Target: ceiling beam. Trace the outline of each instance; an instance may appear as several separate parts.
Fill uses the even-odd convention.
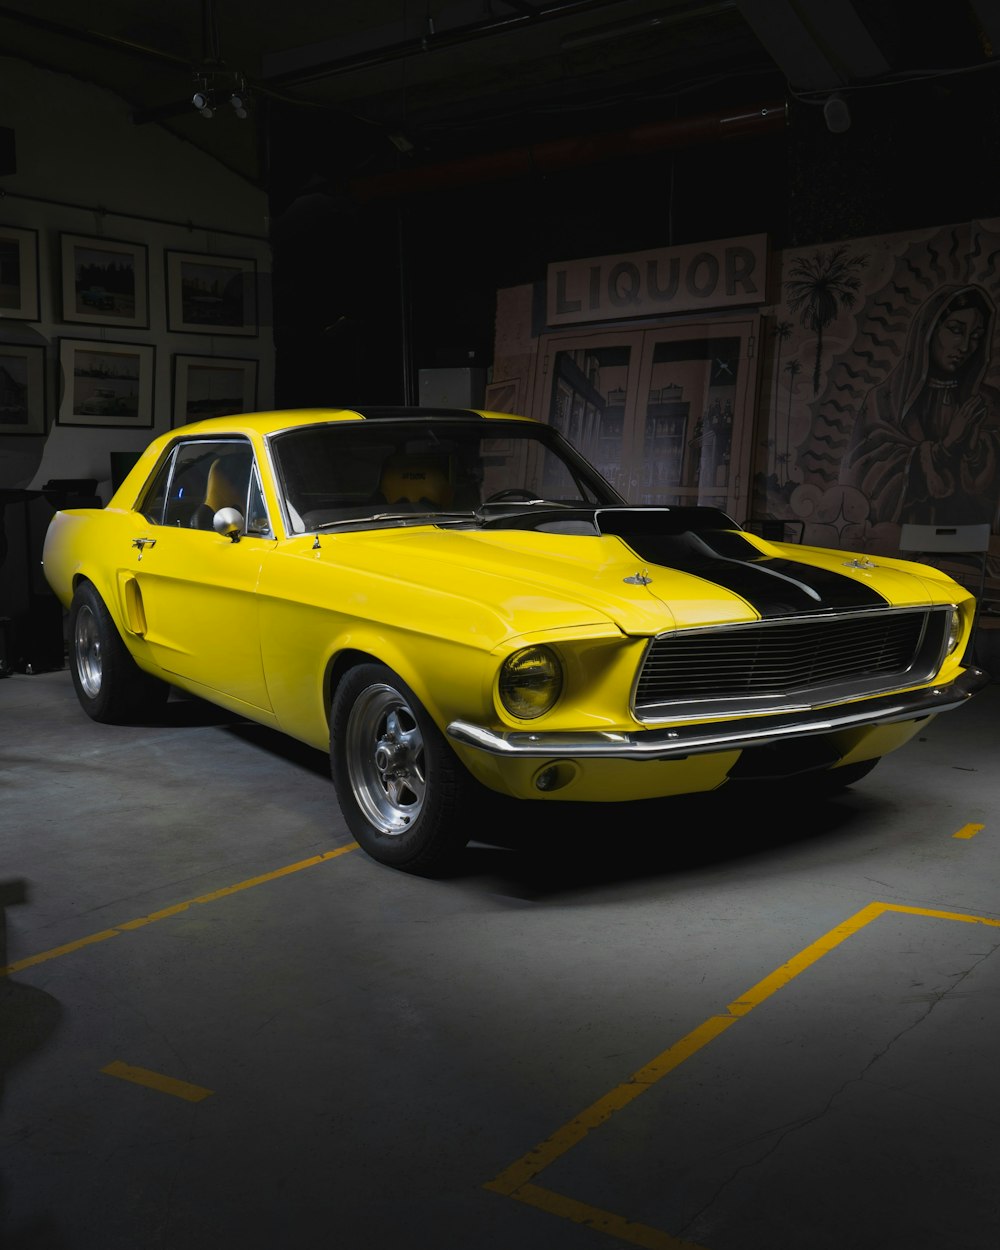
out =
[[[888,73],[891,67],[868,30],[851,0],[737,0],[740,12],[793,88],[801,90],[830,90]]]

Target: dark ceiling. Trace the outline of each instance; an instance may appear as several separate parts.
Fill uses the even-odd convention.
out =
[[[535,154],[581,161],[600,158],[601,144],[695,142],[730,127],[773,125],[775,104],[820,112],[832,93],[842,95],[848,111],[828,114],[830,130],[849,121],[852,97],[920,80],[989,71],[1000,48],[1000,0],[549,0],[187,0],[155,5],[138,0],[8,0],[0,5],[0,52],[88,80],[121,96],[123,111],[138,125],[163,125],[258,185],[268,185],[270,120],[301,127],[333,148],[345,178],[400,176],[448,162],[494,159],[517,145],[542,145]],[[202,116],[191,101],[197,90],[208,94],[215,113]],[[229,100],[234,93],[245,101],[248,117],[239,118]]]

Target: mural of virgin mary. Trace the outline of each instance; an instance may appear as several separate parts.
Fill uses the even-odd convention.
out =
[[[991,297],[978,285],[939,286],[912,317],[902,358],[885,380],[869,390],[857,416],[849,447],[841,466],[840,483],[858,488],[870,501],[870,521],[929,525],[988,524],[996,531],[1000,493],[1000,391],[985,382],[997,313]]]

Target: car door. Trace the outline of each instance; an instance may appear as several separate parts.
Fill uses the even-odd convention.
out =
[[[125,609],[135,615],[138,601],[143,635],[152,657],[163,671],[256,709],[270,711],[261,658],[257,593],[262,558],[275,546],[267,516],[252,448],[245,439],[195,440],[179,443],[154,479],[135,517],[139,531],[131,539],[133,551],[127,579],[133,580],[139,592],[124,590]],[[241,497],[206,501],[216,467],[226,461],[242,465]],[[231,538],[210,528],[214,506],[221,502],[237,507],[248,523],[243,532]]]

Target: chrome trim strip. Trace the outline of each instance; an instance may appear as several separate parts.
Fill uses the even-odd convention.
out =
[[[683,725],[668,729],[622,733],[536,733],[521,731],[500,733],[466,721],[452,721],[447,727],[447,735],[456,742],[497,756],[527,758],[602,758],[639,761],[676,759],[691,755],[742,749],[788,739],[924,718],[961,706],[991,681],[989,674],[970,666],[952,683],[864,701],[847,707],[798,708],[778,715],[765,715],[709,724]]]
[[[908,615],[927,616],[937,611],[954,611],[957,605],[953,602],[940,602],[931,604],[889,605],[871,608],[818,611],[787,616],[760,618],[737,622],[724,622],[713,625],[697,625],[664,630],[654,636],[653,641],[700,634],[737,633],[742,630],[772,628],[781,629],[790,625],[806,625],[821,624],[831,621],[858,620],[863,618]]]

